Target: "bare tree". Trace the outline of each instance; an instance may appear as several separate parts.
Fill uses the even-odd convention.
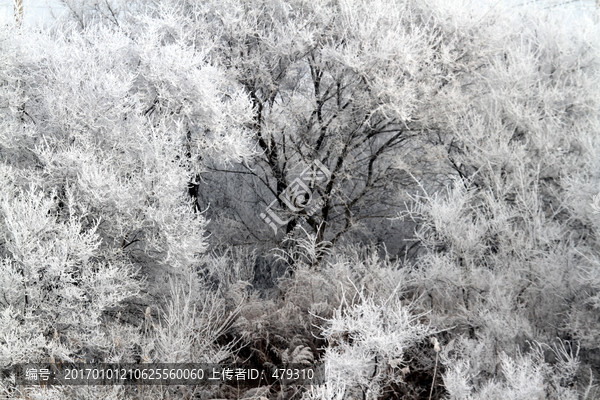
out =
[[[477,59],[470,54],[469,37],[441,26],[434,15],[415,4],[382,1],[345,3],[329,2],[210,2],[190,3],[179,8],[190,42],[211,42],[211,55],[251,95],[254,111],[252,129],[259,156],[249,163],[230,166],[212,165],[212,171],[199,179],[201,208],[217,208],[215,231],[231,225],[246,234],[236,240],[263,240],[281,232],[291,234],[297,226],[303,225],[315,234],[319,242],[334,243],[348,233],[359,234],[362,227],[372,239],[376,230],[384,238],[381,225],[399,209],[395,197],[399,187],[414,183],[407,172],[397,166],[400,158],[405,164],[418,165],[420,160],[412,154],[422,144],[414,139],[438,128],[431,109],[441,105],[436,100],[437,93],[463,84],[459,77],[477,68]],[[297,178],[305,171],[319,172],[315,164],[324,172],[325,179],[306,179],[306,188],[298,187]],[[271,227],[259,219],[267,206],[274,212],[270,214]],[[219,190],[217,186],[227,181],[236,191]]]

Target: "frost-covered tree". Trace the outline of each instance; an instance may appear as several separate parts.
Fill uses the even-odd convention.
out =
[[[128,23],[132,22],[135,14],[143,10],[143,2],[118,0],[57,0],[64,10],[56,17],[62,20],[69,20],[75,22],[78,29],[85,29],[93,25],[102,24],[110,27],[119,29],[127,27]]]
[[[374,229],[381,240],[385,229],[379,225],[399,209],[393,198],[400,185],[410,185],[412,181],[405,172],[396,168],[399,155],[408,163],[418,165],[413,138],[436,127],[431,116],[439,105],[437,95],[446,88],[460,84],[459,77],[477,69],[468,37],[440,27],[428,6],[415,2],[382,1],[377,2],[233,1],[161,3],[161,12],[179,13],[177,30],[185,31],[191,44],[211,42],[210,56],[245,88],[253,102],[254,120],[249,124],[259,156],[248,162],[226,167],[215,165],[201,178],[199,203],[215,220],[215,242],[262,242],[274,235],[290,234],[298,225],[317,235],[317,241],[334,243],[351,232],[368,241]],[[304,189],[295,180],[316,161],[329,170],[323,180],[309,179]],[[262,213],[270,219],[271,227],[258,217]]]
[[[0,359],[3,367],[20,362],[59,360],[133,361],[143,356],[145,342],[156,351],[154,357],[163,358],[171,340],[179,340],[166,329],[168,324],[183,324],[174,318],[201,324],[202,315],[223,315],[224,321],[229,314],[203,292],[204,283],[195,272],[206,249],[204,217],[198,212],[189,193],[189,181],[203,170],[203,159],[217,158],[238,162],[253,154],[245,126],[251,119],[251,101],[241,88],[208,62],[205,52],[188,47],[165,27],[169,22],[159,18],[144,18],[128,34],[96,23],[79,30],[63,24],[46,33],[23,29],[3,29],[0,33],[0,308]],[[190,316],[170,310],[162,301],[169,292],[169,280],[176,282],[184,278]],[[168,319],[155,321],[156,333],[144,338],[140,334],[140,325],[163,308]],[[207,329],[205,338],[193,338],[210,349],[218,333],[218,318],[209,318],[216,330]],[[182,303],[177,299],[171,299],[172,308]]]
[[[472,45],[480,49],[476,54],[482,67],[466,78],[461,87],[449,87],[436,97],[441,104],[455,104],[452,112],[436,113],[439,129],[429,143],[438,149],[450,181],[446,191],[433,191],[424,184],[409,213],[419,225],[416,236],[423,251],[415,264],[415,291],[421,295],[422,306],[432,311],[431,320],[438,329],[449,329],[445,344],[453,349],[459,343],[469,343],[462,349],[474,387],[490,384],[488,377],[506,374],[511,362],[502,353],[515,357],[517,351],[527,349],[530,341],[553,343],[557,337],[581,342],[582,354],[590,355],[597,346],[599,327],[597,303],[598,288],[596,276],[599,270],[598,214],[593,213],[593,197],[600,189],[599,148],[600,129],[598,24],[583,18],[577,29],[564,25],[557,18],[542,11],[511,15],[501,9],[472,22],[455,12],[448,12],[444,19],[474,39]],[[531,359],[523,358],[523,367],[514,367],[526,375]],[[535,389],[554,399],[550,388],[541,386]],[[597,370],[598,362],[588,359]],[[514,395],[519,399],[534,395]],[[453,358],[448,368],[458,361]]]

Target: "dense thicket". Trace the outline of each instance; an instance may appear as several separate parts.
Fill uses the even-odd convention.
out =
[[[322,362],[326,366],[324,384],[288,389],[277,382],[254,389],[215,385],[208,387],[24,387],[7,377],[0,382],[0,393],[16,398],[202,398],[359,399],[424,398],[473,399],[594,399],[600,366],[600,120],[600,34],[597,14],[577,15],[577,27],[540,8],[434,1],[223,1],[117,2],[65,1],[71,12],[49,30],[5,27],[0,31],[0,367],[7,368],[23,362],[249,362],[256,366]]]

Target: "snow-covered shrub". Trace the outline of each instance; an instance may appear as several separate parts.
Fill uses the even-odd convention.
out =
[[[579,350],[568,343],[559,342],[556,346],[550,347],[535,343],[529,353],[523,354],[519,353],[512,357],[503,352],[499,354],[499,373],[492,379],[477,379],[478,370],[471,365],[468,340],[462,339],[464,358],[443,357],[446,365],[446,371],[443,376],[444,385],[448,393],[448,398],[454,400],[473,399],[508,399],[515,400],[538,399],[558,399],[573,400],[581,398],[574,384],[579,365],[578,354]],[[553,363],[546,362],[545,354],[551,354],[554,359]]]
[[[307,393],[305,398],[320,399],[355,398],[377,399],[389,385],[403,383],[405,367],[411,367],[406,355],[408,349],[415,346],[433,332],[430,327],[422,322],[424,315],[415,314],[413,308],[392,296],[386,299],[375,299],[373,295],[367,296],[360,289],[352,301],[345,299],[335,311],[332,317],[323,323],[322,334],[328,343],[323,358],[325,373],[325,384],[315,388]]]

